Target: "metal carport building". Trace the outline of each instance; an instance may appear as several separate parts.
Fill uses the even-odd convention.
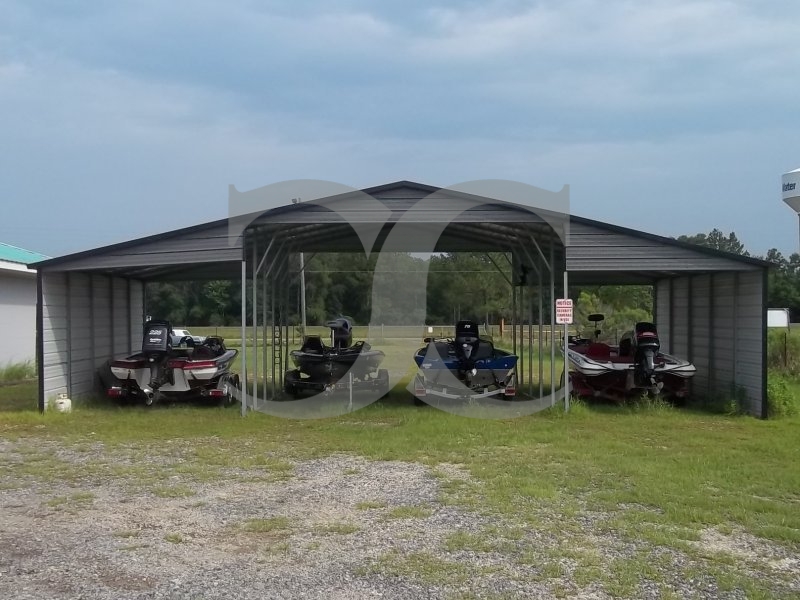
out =
[[[654,316],[665,351],[688,358],[698,369],[691,386],[693,394],[741,394],[751,415],[767,417],[766,312],[767,271],[770,263],[682,243],[676,240],[574,216],[568,217],[568,243],[563,245],[548,223],[495,198],[483,198],[485,204],[466,210],[456,220],[448,219],[436,251],[506,251],[550,269],[551,275],[567,269],[570,285],[643,284],[655,286]],[[342,211],[348,211],[363,223],[372,218],[344,195],[343,210],[331,211],[320,204],[289,204],[248,218],[240,237],[226,219],[43,261],[31,266],[38,269],[37,332],[37,359],[39,367],[39,409],[44,410],[49,400],[61,392],[77,398],[95,391],[97,369],[112,356],[139,350],[145,312],[145,283],[151,281],[206,279],[243,280],[252,278],[263,252],[273,246],[285,253],[303,251],[363,251],[362,245]],[[393,225],[418,203],[426,203],[429,224],[436,221],[438,199],[459,197],[449,190],[403,181],[359,191],[377,200],[391,216],[377,220],[375,248],[381,247]]]

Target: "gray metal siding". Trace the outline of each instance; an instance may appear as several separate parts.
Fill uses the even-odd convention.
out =
[[[672,312],[672,308],[670,304],[670,280],[660,280],[654,285],[655,302],[656,306],[655,315],[655,322],[658,329],[659,337],[663,348],[668,351],[671,346],[672,340],[672,332],[670,326],[671,321],[670,316]]]
[[[68,389],[68,363],[69,359],[67,327],[67,293],[66,276],[62,274],[44,274],[42,278],[42,333],[43,347],[41,371],[41,375],[44,385],[44,399],[46,407],[60,393],[66,393]]]
[[[144,306],[145,296],[144,289],[145,285],[144,282],[136,280],[130,280],[130,313],[128,316],[128,321],[131,334],[130,344],[128,348],[130,352],[141,350],[141,335],[143,330],[144,318]]]
[[[664,342],[663,329],[669,330],[670,315],[673,327],[665,347],[671,354],[691,360],[698,370],[691,382],[691,394],[698,396],[718,396],[729,397],[742,391],[746,397],[746,410],[755,416],[761,416],[763,399],[763,281],[763,271],[753,271],[679,277],[672,279],[673,293],[672,305],[669,304],[669,280],[663,279],[656,284],[656,292],[659,333]]]
[[[727,271],[755,269],[760,272],[760,268],[731,259],[715,256],[690,249],[663,243],[656,240],[644,238],[573,221],[570,226],[569,246],[567,248],[567,270],[573,271]]]
[[[112,315],[112,322],[111,327],[113,334],[113,352],[114,356],[123,355],[127,355],[131,344],[130,336],[128,296],[127,285],[127,280],[120,278],[111,278],[111,284],[113,292]]]
[[[45,268],[49,270],[74,270],[105,269],[125,267],[143,267],[159,265],[174,265],[236,261],[241,259],[241,240],[229,235],[228,224],[201,232],[196,232],[153,241],[145,239],[139,243],[130,245],[124,248],[115,248],[101,255],[79,257]]]
[[[736,321],[734,325],[736,352],[736,361],[735,384],[745,390],[750,404],[750,411],[755,415],[761,415],[763,386],[763,354],[762,350],[764,318],[763,303],[763,275],[760,271],[756,273],[739,273],[738,278],[736,312]]]
[[[92,352],[92,336],[93,316],[90,309],[90,299],[89,276],[79,273],[69,273],[69,310],[70,314],[69,341],[71,359],[70,364],[70,380],[71,384],[70,395],[77,397],[91,393],[94,376],[94,362]]]
[[[691,277],[691,301],[690,358],[697,369],[696,376],[691,380],[692,392],[696,394],[708,394],[713,391],[710,388],[710,358],[711,340],[710,319],[711,289],[710,275]]]
[[[143,318],[144,282],[109,277],[96,274],[47,272],[42,274],[43,354],[43,390],[46,407],[58,393],[68,393],[73,399],[91,395],[95,390],[97,369],[113,356],[125,355],[139,346]]]
[[[715,274],[713,278],[713,338],[714,348],[711,366],[711,388],[718,393],[730,392],[735,378],[736,347],[734,338],[736,329],[736,305],[737,301],[736,286],[737,274]]]
[[[689,325],[689,290],[688,277],[677,278],[672,280],[673,290],[673,304],[671,313],[672,317],[673,329],[671,343],[669,347],[669,352],[680,357],[688,357],[689,353],[689,336],[690,332]]]

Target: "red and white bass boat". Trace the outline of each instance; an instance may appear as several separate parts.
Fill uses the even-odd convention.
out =
[[[643,394],[656,395],[672,400],[685,399],[689,394],[688,381],[696,372],[695,366],[686,360],[661,352],[657,328],[652,322],[637,322],[632,331],[626,332],[616,346],[599,341],[600,329],[594,329],[594,340],[584,338],[570,337],[567,345],[571,390],[576,397],[601,398],[619,401],[632,396],[639,396]],[[591,314],[588,319],[596,324],[604,320],[603,314]]]
[[[160,398],[171,399],[198,397],[218,398],[221,403],[231,403],[237,397],[238,375],[231,373],[231,366],[239,350],[226,348],[221,337],[207,337],[199,346],[191,342],[187,348],[173,348],[171,337],[172,329],[167,321],[150,320],[145,324],[142,351],[110,362],[110,369],[115,381],[107,389],[107,396],[114,398],[141,399],[146,405],[150,405]]]

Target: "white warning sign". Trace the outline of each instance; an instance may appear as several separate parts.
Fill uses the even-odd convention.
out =
[[[556,312],[556,324],[573,324],[573,300],[568,298],[566,299],[556,299],[556,304],[555,308]]]

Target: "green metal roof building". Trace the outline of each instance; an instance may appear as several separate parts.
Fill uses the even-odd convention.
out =
[[[43,260],[47,259],[48,257],[42,254],[17,247],[6,243],[0,242],[0,261],[5,262],[16,263],[26,265]]]
[[[45,255],[0,242],[0,328],[13,343],[0,346],[0,366],[8,364],[34,360],[36,343],[36,310],[37,290],[36,271],[28,268],[29,264],[42,260]]]

